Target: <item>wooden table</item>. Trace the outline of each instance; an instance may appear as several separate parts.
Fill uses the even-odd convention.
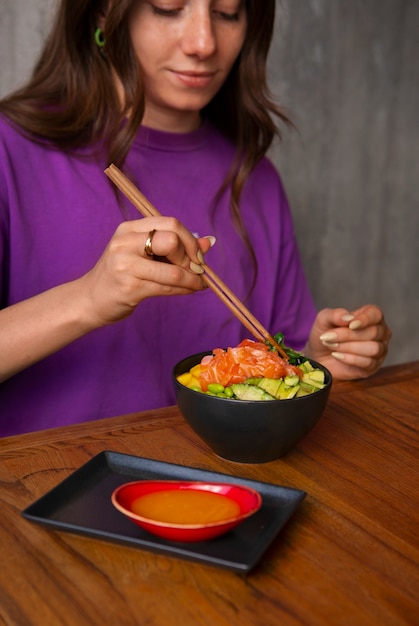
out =
[[[419,623],[419,440],[419,362],[385,368],[370,380],[334,384],[327,409],[317,426],[295,449],[281,460],[261,465],[234,464],[214,456],[185,423],[174,407],[0,440],[0,557],[0,624],[21,626],[170,625],[188,626],[277,625],[373,626],[412,625]],[[230,474],[305,490],[308,495],[254,569],[245,575],[214,567],[74,534],[52,530],[24,519],[20,512],[103,449]]]

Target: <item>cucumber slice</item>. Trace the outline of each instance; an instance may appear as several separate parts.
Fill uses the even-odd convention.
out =
[[[271,395],[258,386],[245,384],[246,383],[235,383],[230,386],[236,398],[243,400],[257,401],[270,400],[275,400],[275,398]]]

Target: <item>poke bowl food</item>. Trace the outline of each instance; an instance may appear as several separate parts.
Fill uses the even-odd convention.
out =
[[[318,422],[326,406],[332,383],[332,376],[324,366],[289,348],[284,347],[288,359],[282,357],[267,343],[246,339],[237,346],[200,353],[187,357],[175,365],[172,377],[179,409],[188,424],[215,453],[222,457],[233,461],[247,463],[262,463],[280,458],[292,449]],[[274,338],[283,345],[283,335],[277,334]]]

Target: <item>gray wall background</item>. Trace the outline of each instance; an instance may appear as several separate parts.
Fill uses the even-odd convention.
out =
[[[419,359],[419,264],[418,257],[419,209],[419,0],[280,0],[278,6],[275,38],[270,58],[269,72],[271,89],[290,113],[298,131],[285,131],[284,140],[272,148],[271,156],[281,172],[292,205],[297,235],[308,278],[318,307],[344,306],[350,309],[371,301],[382,306],[393,331],[393,340],[387,364]],[[0,0],[0,96],[14,89],[28,77],[58,0]]]

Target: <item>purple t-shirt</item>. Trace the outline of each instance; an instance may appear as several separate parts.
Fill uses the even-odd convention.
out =
[[[130,317],[113,325],[98,329],[0,384],[0,436],[48,428],[165,406],[175,402],[170,373],[175,363],[188,355],[218,347],[233,346],[250,334],[209,289],[192,295],[154,298],[142,302]],[[103,172],[107,163],[87,158],[77,158],[27,140],[0,117],[0,307],[5,307],[82,275],[94,265],[120,222],[126,219],[138,219],[138,212],[127,201],[121,211],[110,182]],[[251,259],[230,220],[229,197],[226,193],[213,211],[214,196],[231,164],[234,150],[230,143],[206,122],[199,130],[189,134],[172,134],[142,128],[130,152],[126,165],[143,192],[163,215],[174,215],[198,236],[215,235],[218,243],[207,254],[207,261],[240,298],[245,298],[253,275]],[[283,332],[288,345],[300,350],[305,343],[315,316],[315,308],[304,275],[295,240],[289,208],[278,174],[266,158],[257,167],[246,184],[242,198],[242,214],[258,258],[259,270],[256,286],[246,305],[271,333]]]

